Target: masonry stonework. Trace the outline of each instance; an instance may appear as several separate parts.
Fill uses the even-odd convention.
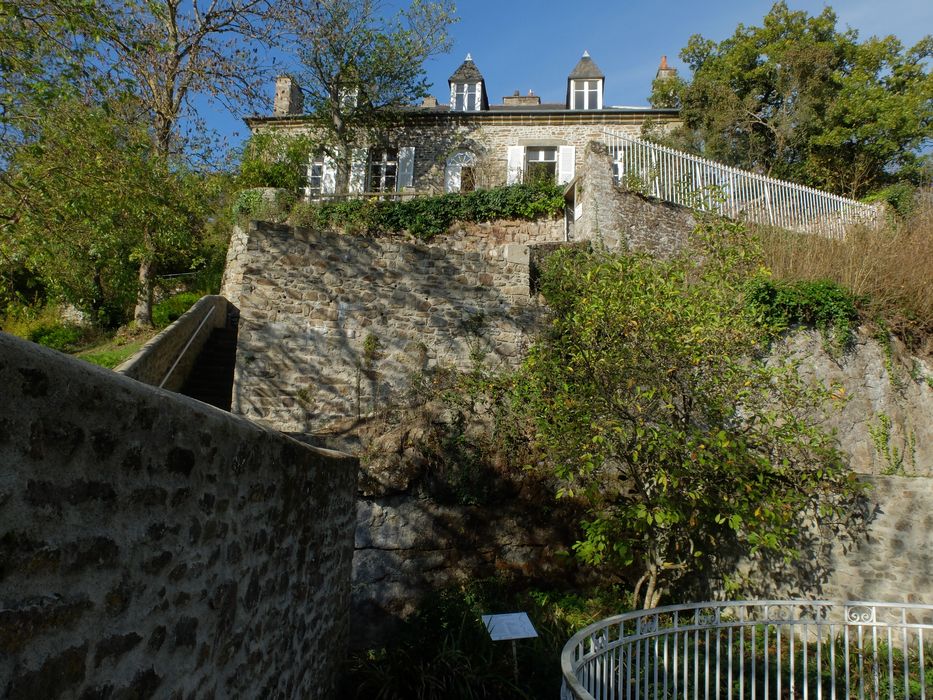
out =
[[[606,147],[595,141],[587,144],[584,154],[583,176],[577,192],[581,216],[574,222],[574,240],[590,240],[599,243],[609,250],[623,250],[648,253],[660,257],[670,257],[682,251],[697,223],[694,213],[688,208],[665,202],[623,189],[614,182],[612,172],[612,160]]]
[[[472,152],[477,158],[478,184],[488,187],[506,184],[509,146],[574,146],[575,171],[579,173],[584,166],[585,148],[590,141],[604,141],[606,129],[638,137],[645,119],[643,115],[624,117],[595,114],[542,115],[452,114],[439,121],[414,114],[397,125],[386,128],[379,141],[399,147],[414,146],[414,190],[430,194],[442,193],[445,189],[444,176],[446,162],[452,154],[464,150]],[[307,133],[310,128],[303,120],[275,120],[251,125],[254,131],[273,130],[286,133]]]
[[[332,697],[347,638],[357,459],[319,450],[188,398],[172,394],[0,333],[0,378],[5,398],[0,404],[0,695],[11,700],[49,698]]]
[[[427,245],[397,237],[369,237],[316,232],[261,223],[252,224],[247,235],[237,234],[234,241],[245,248],[231,248],[229,255],[234,267],[223,290],[241,311],[233,410],[286,431],[305,433],[321,430],[335,420],[366,415],[389,406],[409,389],[417,375],[440,365],[466,369],[478,354],[494,366],[516,366],[542,318],[542,308],[530,294],[529,245],[562,238],[562,220],[540,222],[483,224],[457,228]]]

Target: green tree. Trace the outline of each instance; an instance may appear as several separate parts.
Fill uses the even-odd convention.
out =
[[[86,70],[84,37],[95,32],[103,20],[93,3],[87,3],[82,0],[0,0],[0,93],[0,190],[10,187],[6,166],[14,150],[19,147],[33,130],[49,102],[82,90],[93,88],[90,79],[95,74]],[[0,233],[17,220],[19,209],[18,198],[5,197],[6,208],[0,209]]]
[[[640,255],[619,255],[561,250],[548,258],[540,288],[554,315],[552,325],[532,347],[517,386],[517,403],[530,421],[537,443],[563,483],[558,496],[580,498],[587,511],[576,553],[586,561],[632,574],[636,601],[654,607],[666,589],[683,576],[711,566],[731,545],[792,557],[802,517],[813,515],[826,525],[844,516],[847,500],[858,491],[831,440],[807,419],[823,393],[800,382],[794,365],[762,361],[762,332],[745,312],[742,288],[761,262],[745,232],[731,224],[699,229],[694,250],[667,262]]]
[[[680,145],[733,165],[859,197],[897,179],[919,179],[923,160],[921,152],[933,136],[933,82],[928,61],[933,54],[933,38],[927,37],[908,49],[893,37],[860,40],[854,30],[838,31],[836,15],[827,7],[817,16],[790,10],[783,1],[775,4],[759,27],[739,25],[732,36],[718,43],[696,34],[679,54],[692,71],[691,80],[656,81],[651,99],[654,105],[680,105],[686,128],[676,137]]]
[[[151,285],[147,283],[160,265],[188,266],[197,248],[197,234],[206,209],[198,179],[181,168],[173,167],[154,150],[146,124],[134,122],[130,114],[137,104],[112,103],[110,109],[87,105],[76,99],[50,105],[29,139],[12,154],[5,173],[10,187],[0,191],[0,207],[9,208],[11,198],[18,209],[16,220],[10,223],[0,244],[4,260],[15,262],[13,269],[26,269],[51,295],[76,305],[103,326],[124,322],[128,308],[151,303]]]
[[[413,0],[393,17],[387,17],[379,0],[299,0],[280,6],[281,21],[300,66],[296,72],[304,93],[306,110],[316,117],[318,147],[335,161],[337,169],[337,190],[344,193],[348,185],[353,145],[367,138],[382,125],[392,123],[398,109],[410,105],[429,93],[423,64],[430,57],[450,50],[448,30],[453,21],[453,4],[447,0]]]

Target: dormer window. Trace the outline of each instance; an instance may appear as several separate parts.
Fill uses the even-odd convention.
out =
[[[589,80],[572,80],[571,93],[571,109],[583,110],[602,109],[602,97],[601,80],[597,79]]]
[[[449,79],[450,93],[450,110],[458,112],[474,112],[488,109],[488,103],[486,98],[484,80],[481,73],[473,62],[472,57],[468,54],[465,60]]]
[[[603,109],[603,101],[605,76],[586,51],[568,77],[567,106],[569,110],[598,110]]]
[[[478,111],[481,98],[481,83],[472,84],[462,83],[454,85],[454,103],[451,107],[456,111]]]

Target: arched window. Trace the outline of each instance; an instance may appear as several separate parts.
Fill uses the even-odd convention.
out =
[[[468,150],[463,150],[453,153],[447,160],[445,170],[445,192],[465,192],[474,191],[476,184],[476,156]]]

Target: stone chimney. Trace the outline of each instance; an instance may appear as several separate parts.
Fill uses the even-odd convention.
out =
[[[427,96],[423,98],[422,107],[427,108],[434,108],[438,106],[438,101],[436,97],[432,96]]]
[[[276,82],[273,109],[273,116],[285,116],[298,115],[303,113],[303,96],[301,88],[298,84],[291,76],[285,75],[281,75],[276,78]]]
[[[656,80],[662,80],[677,78],[677,69],[669,66],[668,64],[666,55],[662,56],[660,64],[656,74]]]
[[[541,104],[540,96],[535,95],[532,90],[528,90],[528,95],[522,96],[517,89],[512,95],[503,97],[503,105],[510,106],[532,106]]]

